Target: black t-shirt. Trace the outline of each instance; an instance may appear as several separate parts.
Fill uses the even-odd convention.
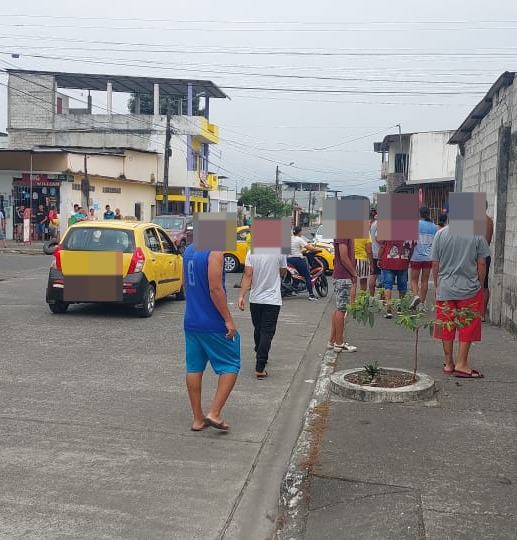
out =
[[[44,220],[46,216],[46,212],[43,210],[37,210],[35,214],[35,222],[39,224],[40,223]]]

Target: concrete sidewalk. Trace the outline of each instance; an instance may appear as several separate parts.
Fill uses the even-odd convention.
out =
[[[412,368],[413,335],[396,325],[394,320],[386,320],[381,317],[373,329],[349,322],[346,339],[360,348],[356,354],[326,354],[314,397],[305,420],[305,425],[284,480],[278,538],[399,540],[403,538],[426,539],[517,539],[517,343],[514,337],[499,328],[483,324],[483,342],[473,345],[470,355],[471,365],[486,375],[483,380],[460,379],[442,375],[442,345],[425,331],[421,337],[419,370],[435,378],[438,390],[433,401],[406,404],[368,403],[344,399],[329,392],[328,378],[332,371],[362,366],[376,361],[386,367]]]

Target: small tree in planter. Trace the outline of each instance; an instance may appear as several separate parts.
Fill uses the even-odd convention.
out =
[[[468,325],[477,317],[481,317],[481,313],[472,311],[469,307],[458,309],[444,307],[443,311],[448,317],[448,321],[440,321],[426,318],[425,312],[409,309],[412,297],[406,296],[401,299],[391,301],[390,305],[395,314],[395,322],[400,326],[413,332],[415,337],[413,359],[413,381],[416,381],[416,375],[418,368],[419,331],[428,328],[432,337],[435,324],[450,329],[454,328],[459,329]],[[368,324],[373,328],[375,321],[375,315],[385,313],[387,303],[376,296],[372,297],[361,291],[354,302],[347,306],[347,312],[355,320],[364,325]]]

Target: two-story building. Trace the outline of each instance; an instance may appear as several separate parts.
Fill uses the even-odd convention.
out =
[[[91,208],[107,204],[120,208],[123,214],[150,219],[163,208],[164,162],[167,120],[163,110],[163,99],[182,104],[170,118],[171,134],[169,160],[167,211],[171,213],[191,213],[209,210],[209,191],[217,186],[217,178],[209,172],[209,146],[218,142],[218,127],[209,122],[210,99],[227,97],[216,85],[209,81],[15,70],[9,70],[8,95],[8,148],[0,151],[0,191],[4,206],[14,208],[22,204],[44,202],[51,189],[62,213],[68,213],[74,201]],[[113,105],[113,92],[130,93],[134,99],[134,112],[114,112]],[[88,95],[82,108],[72,108],[67,90],[81,90]],[[142,96],[152,96],[153,112],[141,114],[140,101]],[[107,106],[95,109],[91,92],[102,92]],[[194,110],[194,105],[202,105],[202,109]]]
[[[443,209],[449,193],[454,190],[457,149],[447,144],[453,131],[435,131],[435,132],[401,133],[387,135],[382,142],[374,143],[374,151],[381,154],[382,158],[381,167],[381,179],[386,180],[387,193],[419,193],[420,204],[426,204],[431,210],[432,218],[436,219]]]

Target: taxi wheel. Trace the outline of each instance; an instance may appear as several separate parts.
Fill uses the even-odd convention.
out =
[[[64,302],[58,301],[57,301],[53,304],[49,304],[49,308],[52,313],[57,314],[64,314],[67,310],[69,306],[69,304]]]
[[[142,306],[137,308],[137,313],[142,317],[149,317],[153,314],[155,307],[156,301],[155,290],[152,284],[148,284],[143,296],[142,302]]]
[[[225,254],[224,257],[224,269],[226,273],[234,273],[238,272],[240,265],[239,260],[234,255],[230,254]]]
[[[185,300],[185,295],[184,288],[183,284],[181,288],[175,295],[175,299],[181,301]]]

